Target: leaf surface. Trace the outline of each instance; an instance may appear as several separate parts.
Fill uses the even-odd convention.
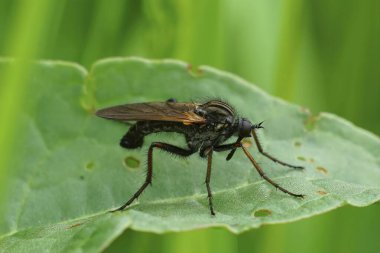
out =
[[[325,113],[314,116],[304,108],[293,105],[271,96],[236,76],[208,67],[193,70],[185,63],[171,60],[153,61],[136,58],[114,58],[97,62],[89,73],[78,65],[59,62],[43,62],[36,64],[29,79],[29,89],[21,119],[20,133],[16,141],[17,151],[13,155],[5,219],[1,222],[0,252],[40,252],[44,250],[55,252],[68,252],[81,250],[85,252],[99,252],[127,228],[158,233],[187,230],[208,227],[223,227],[237,233],[266,224],[284,223],[320,214],[344,205],[366,206],[380,200],[380,141],[378,137],[334,115]],[[121,104],[150,101],[163,101],[173,97],[179,101],[204,101],[210,98],[221,98],[233,105],[240,115],[250,119],[254,124],[264,120],[265,130],[260,130],[259,137],[265,150],[280,159],[290,163],[305,166],[303,171],[295,170],[276,164],[259,154],[255,146],[247,142],[248,148],[269,177],[284,187],[296,193],[306,194],[305,199],[297,199],[278,191],[259,176],[241,150],[237,151],[233,159],[226,162],[227,153],[214,153],[211,183],[214,196],[215,217],[210,217],[205,184],[206,161],[195,154],[187,159],[179,159],[161,151],[154,152],[154,177],[153,186],[148,188],[137,202],[124,212],[112,213],[106,212],[125,203],[144,181],[146,153],[149,142],[162,141],[181,146],[185,145],[183,137],[178,134],[162,133],[146,137],[144,148],[137,150],[124,150],[117,144],[128,129],[127,125],[94,117],[95,109]]]

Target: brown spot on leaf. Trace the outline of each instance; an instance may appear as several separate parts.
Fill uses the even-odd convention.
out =
[[[67,229],[71,229],[82,225],[84,223],[76,223],[67,227],[65,228]]]
[[[327,192],[322,190],[318,190],[317,193],[321,195],[326,195],[327,193]]]
[[[191,75],[195,77],[201,76],[203,74],[203,70],[197,67],[198,68],[194,68],[192,64],[189,63],[186,68]]]
[[[307,130],[311,131],[312,130],[315,128],[315,123],[319,120],[320,116],[319,114],[317,115],[313,115],[310,113],[309,117],[305,120],[304,124],[306,129]]]
[[[317,168],[316,166],[316,170],[321,173],[327,175],[325,174],[329,174],[328,173],[327,169],[321,166],[318,166]]]

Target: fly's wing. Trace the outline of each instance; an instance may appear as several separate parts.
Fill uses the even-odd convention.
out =
[[[201,124],[205,123],[205,119],[201,116],[196,114],[194,111],[198,105],[193,103],[162,102],[151,102],[147,103],[140,103],[130,104],[115,106],[99,110],[96,113],[97,116],[108,119],[119,121],[162,121],[181,122],[187,125],[194,124]]]

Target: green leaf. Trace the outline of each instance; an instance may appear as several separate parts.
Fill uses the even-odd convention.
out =
[[[82,67],[73,64],[57,62],[42,62],[34,66],[29,82],[28,98],[23,102],[20,131],[16,140],[17,151],[13,154],[5,219],[1,225],[0,251],[12,252],[39,252],[46,250],[57,252],[67,252],[81,250],[88,252],[99,252],[127,228],[143,231],[157,232],[180,231],[208,227],[223,227],[237,233],[266,224],[284,223],[320,214],[344,205],[363,206],[370,205],[380,199],[380,141],[378,137],[336,116],[325,113],[313,116],[306,109],[272,97],[240,78],[209,67],[201,67],[195,70],[185,63],[171,60],[151,61],[135,58],[122,59],[116,58],[101,61],[95,64],[88,75]],[[295,170],[276,164],[259,154],[254,144],[248,148],[270,178],[291,191],[308,195],[303,199],[297,199],[278,191],[259,176],[241,150],[237,151],[233,159],[228,162],[224,159],[228,153],[215,153],[211,180],[216,216],[212,217],[209,212],[205,185],[206,161],[195,155],[187,159],[179,159],[164,152],[157,151],[154,156],[154,176],[153,187],[149,187],[139,200],[126,211],[114,213],[106,212],[125,203],[144,181],[146,152],[149,143],[158,140],[178,145],[186,145],[180,134],[163,133],[147,136],[143,150],[124,150],[117,144],[129,127],[123,124],[94,117],[95,109],[118,104],[147,101],[161,101],[174,97],[180,101],[203,100],[216,97],[228,100],[240,114],[255,123],[265,120],[264,127],[259,136],[265,150],[282,160],[306,167],[303,171]]]

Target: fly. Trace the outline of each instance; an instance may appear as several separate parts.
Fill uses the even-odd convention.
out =
[[[127,202],[114,211],[119,211],[123,210],[131,204],[134,200],[138,198],[148,185],[152,183],[153,165],[153,153],[154,149],[160,149],[170,153],[185,157],[189,156],[197,152],[203,158],[207,158],[207,169],[205,182],[208,194],[209,207],[211,215],[215,215],[212,200],[212,192],[210,186],[213,152],[229,151],[226,160],[230,160],[238,148],[241,148],[261,177],[276,188],[292,196],[301,198],[305,195],[294,193],[282,187],[267,176],[256,161],[248,151],[242,144],[242,140],[247,137],[253,137],[259,152],[271,160],[282,165],[296,169],[303,169],[303,166],[295,166],[281,161],[264,151],[258,139],[256,131],[262,127],[262,122],[258,124],[253,124],[246,118],[238,117],[234,109],[226,103],[218,100],[212,100],[205,103],[198,103],[188,102],[186,103],[178,102],[174,99],[170,99],[165,102],[154,102],[130,104],[115,106],[96,111],[96,115],[103,118],[124,122],[135,121],[128,131],[122,138],[120,142],[121,146],[127,149],[134,149],[142,147],[146,135],[159,132],[175,132],[183,134],[186,140],[187,148],[178,147],[168,143],[160,142],[154,142],[150,145],[147,156],[147,172],[145,181],[141,186]],[[237,136],[237,141],[226,144],[224,143],[233,136]]]

